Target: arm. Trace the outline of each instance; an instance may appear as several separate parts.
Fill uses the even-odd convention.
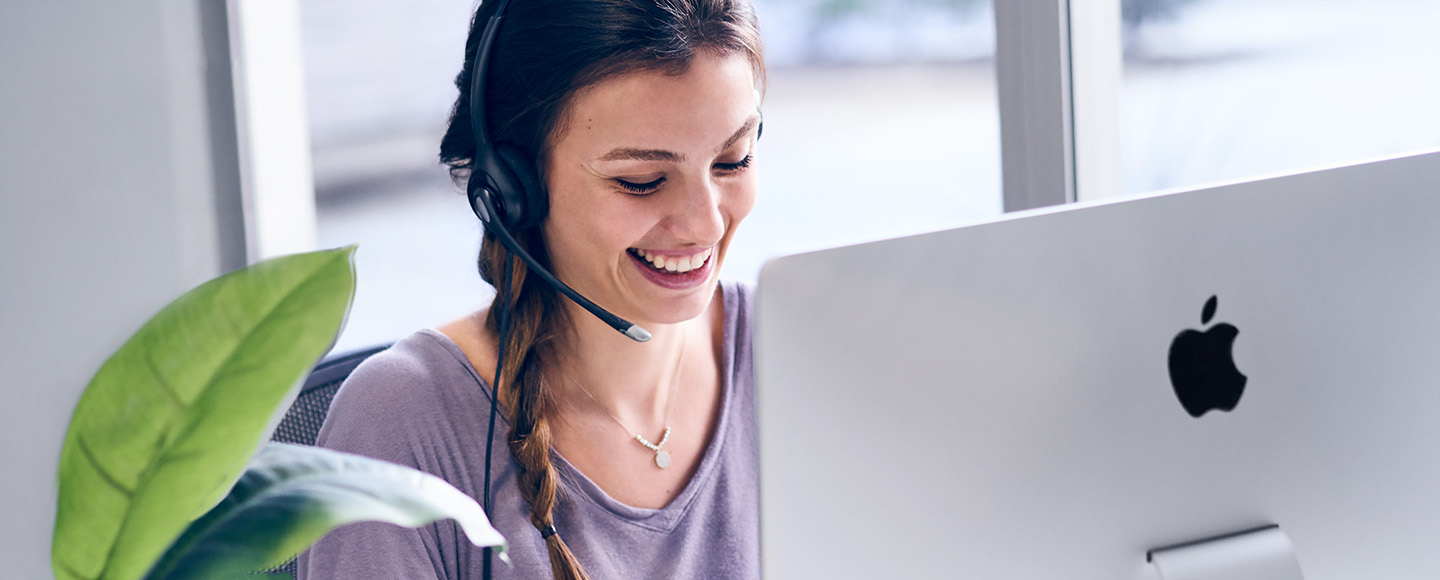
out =
[[[425,378],[400,356],[377,357],[356,370],[337,394],[316,445],[368,456],[434,473],[422,450],[435,430],[422,428],[432,417],[423,395],[424,389],[409,388]],[[316,580],[370,578],[439,579],[448,577],[441,555],[443,551],[437,524],[414,529],[378,522],[363,522],[340,527],[328,534],[297,559],[297,578]]]

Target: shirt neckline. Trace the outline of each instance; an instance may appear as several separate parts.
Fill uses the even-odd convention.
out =
[[[710,441],[685,489],[663,508],[643,508],[627,505],[613,498],[555,450],[551,449],[552,461],[558,472],[562,489],[569,497],[589,503],[623,521],[660,532],[671,532],[683,519],[688,510],[717,470],[727,438],[734,397],[734,376],[739,303],[739,286],[720,282],[724,311],[722,327],[721,409]],[[444,334],[433,328],[419,331],[443,347],[466,371],[492,405],[497,404],[490,387],[481,377],[460,348]],[[509,431],[506,409],[502,406],[497,417],[506,427],[503,432],[497,427],[496,436],[503,452],[508,453],[508,447],[503,445],[505,434]],[[518,465],[511,456],[510,464],[518,470]]]

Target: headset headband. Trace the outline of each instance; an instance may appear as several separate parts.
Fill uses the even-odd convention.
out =
[[[473,65],[469,101],[472,130],[476,144],[476,157],[483,155],[490,157],[493,146],[488,131],[485,102],[485,87],[489,57],[502,19],[509,0],[502,0],[488,22],[477,47]]]

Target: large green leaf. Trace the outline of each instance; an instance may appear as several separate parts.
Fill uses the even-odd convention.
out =
[[[105,362],[85,390],[72,417],[60,460],[58,508],[52,550],[52,567],[59,580],[84,579],[131,580],[139,578],[189,524],[223,498],[261,443],[267,438],[277,409],[293,400],[295,389],[311,366],[330,348],[344,320],[354,291],[353,247],[277,258],[216,278],[185,294],[158,313]]]
[[[244,577],[251,572],[276,566],[303,550],[335,527],[357,521],[381,521],[414,528],[443,518],[454,518],[477,547],[497,546],[504,553],[504,538],[492,527],[478,503],[443,480],[408,467],[326,449],[272,442],[260,452],[225,500],[191,526],[147,575],[146,580],[200,580]]]

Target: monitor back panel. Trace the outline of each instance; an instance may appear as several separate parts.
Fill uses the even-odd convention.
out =
[[[1154,577],[1144,555],[1152,548],[1273,523],[1286,531],[1308,580],[1440,577],[1440,153],[1101,205],[1038,212],[971,227],[781,258],[766,266],[759,285],[758,366],[760,393],[763,563],[768,578],[985,578],[1106,580]],[[1170,342],[1184,329],[1205,330],[1221,323],[1235,325],[1234,364],[1248,379],[1237,408],[1193,417],[1181,407],[1168,376]],[[1216,296],[1213,319],[1202,324],[1204,303]]]

